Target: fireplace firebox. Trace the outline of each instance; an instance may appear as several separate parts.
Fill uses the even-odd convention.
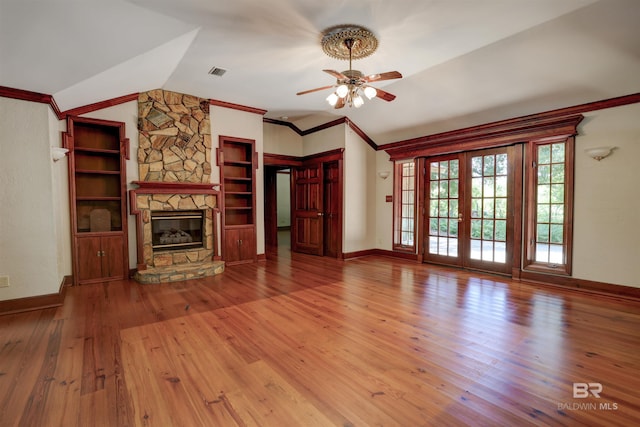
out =
[[[152,247],[154,251],[161,251],[195,249],[203,247],[203,236],[204,210],[191,210],[189,211],[152,211],[151,215],[152,233]]]

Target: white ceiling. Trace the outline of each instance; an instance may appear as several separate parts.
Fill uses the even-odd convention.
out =
[[[0,86],[52,94],[62,111],[148,89],[160,88],[268,110],[266,117],[290,121],[303,130],[346,115],[379,145],[414,137],[640,92],[640,0],[266,0],[0,0]],[[322,69],[346,70],[349,63],[326,57],[319,45],[321,30],[337,24],[358,24],[371,29],[379,39],[379,49],[370,57],[353,62],[354,68],[366,74],[398,70],[405,78],[374,84],[398,96],[392,103],[374,99],[360,108],[332,109],[324,100],[329,90],[296,97],[296,92],[335,83]],[[207,72],[216,65],[229,71],[222,77],[211,76]]]

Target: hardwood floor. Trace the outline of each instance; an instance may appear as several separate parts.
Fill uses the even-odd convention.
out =
[[[419,264],[382,257],[366,257],[344,261],[283,252],[263,263],[229,267],[222,275],[195,281],[156,285],[124,281],[70,288],[63,307],[0,317],[0,426],[253,426],[586,425],[627,426],[640,424],[640,302],[512,282],[504,278]],[[588,387],[577,385],[575,399],[573,383],[598,383],[603,387],[598,397],[580,398]]]

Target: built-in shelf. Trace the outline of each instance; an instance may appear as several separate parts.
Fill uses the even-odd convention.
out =
[[[257,257],[256,248],[255,213],[255,171],[257,167],[257,157],[255,151],[255,141],[237,138],[220,137],[220,147],[218,153],[218,163],[220,167],[223,195],[223,233],[224,249],[223,258],[229,264],[255,261]]]
[[[71,212],[72,220],[74,279],[78,284],[123,279],[128,275],[128,241],[126,221],[126,182],[125,163],[128,150],[124,123],[76,117],[69,117],[67,123],[67,131],[64,136],[64,144],[69,150],[69,173]]]

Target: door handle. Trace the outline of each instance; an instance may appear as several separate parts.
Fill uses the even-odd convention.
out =
[[[324,216],[324,213],[320,212],[319,213],[318,211],[317,216]]]
[[[462,222],[463,220],[463,214],[461,213],[459,213],[458,218],[458,222]]]

